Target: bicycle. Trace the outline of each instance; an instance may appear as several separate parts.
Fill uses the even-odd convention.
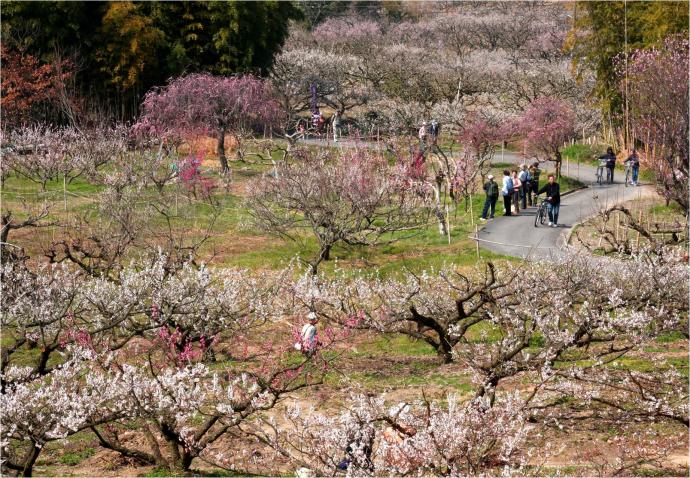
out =
[[[626,161],[625,166],[625,187],[628,187],[629,181],[632,185],[631,177],[631,174],[632,168],[630,163]]]
[[[598,185],[602,185],[604,181],[604,172],[605,166],[606,168],[605,162],[600,162],[599,166],[597,167],[596,176],[596,181]]]
[[[534,226],[538,228],[539,224],[544,225],[546,221],[548,214],[548,202],[545,198],[541,199],[536,212]]]

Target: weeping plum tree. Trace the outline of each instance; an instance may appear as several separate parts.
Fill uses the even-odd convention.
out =
[[[229,168],[225,152],[225,138],[228,133],[238,139],[248,132],[272,125],[280,117],[280,106],[274,99],[269,85],[263,80],[250,75],[223,77],[202,73],[189,75],[173,79],[166,87],[151,90],[146,96],[142,104],[142,115],[133,128],[136,133],[157,137],[163,140],[183,138],[192,134],[214,134],[217,139],[217,153],[223,172],[227,172]]]
[[[560,178],[562,159],[560,148],[565,142],[570,140],[575,134],[575,114],[566,102],[552,97],[542,97],[533,101],[525,111],[520,120],[523,135],[526,148],[539,159],[555,162],[556,176]]]
[[[660,49],[638,50],[632,54],[628,66],[628,84],[631,131],[636,141],[647,146],[646,163],[655,172],[659,192],[669,201],[674,201],[687,211],[688,207],[688,184],[689,164],[688,141],[689,116],[688,101],[688,73],[689,59],[687,39],[677,36],[668,37]],[[625,91],[624,62],[620,61],[621,88]]]

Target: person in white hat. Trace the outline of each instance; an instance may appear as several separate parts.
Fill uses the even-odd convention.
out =
[[[295,349],[299,350],[308,355],[312,353],[316,350],[318,343],[316,324],[318,323],[318,316],[313,312],[311,312],[307,315],[308,323],[304,324],[300,333],[300,341],[295,344]]]
[[[494,176],[490,174],[487,177],[487,181],[483,187],[486,193],[486,197],[481,218],[482,222],[487,220],[487,215],[490,210],[490,219],[494,218],[495,211],[495,207],[499,194],[499,189],[498,185],[494,180]]]

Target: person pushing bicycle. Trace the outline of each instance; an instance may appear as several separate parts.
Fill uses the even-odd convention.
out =
[[[634,187],[638,185],[638,179],[640,163],[639,157],[636,149],[633,149],[630,156],[624,161],[626,168],[630,168],[632,173],[631,183]],[[626,187],[628,182],[628,175],[630,171],[626,170]]]
[[[560,204],[560,186],[555,180],[555,176],[552,174],[548,174],[548,181],[537,193],[537,197],[543,193],[546,193],[546,199],[548,206],[549,227],[558,227],[558,219]]]

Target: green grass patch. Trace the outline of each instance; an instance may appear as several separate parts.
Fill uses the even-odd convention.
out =
[[[437,373],[428,373],[432,370],[437,368],[438,364],[428,363],[418,368],[423,369],[411,374],[403,371],[403,364],[399,364],[385,367],[385,373],[380,371],[359,371],[347,373],[347,381],[356,382],[369,391],[382,391],[388,389],[415,387],[435,386],[443,388],[449,388],[463,394],[474,392],[470,377],[456,374],[452,375]],[[329,373],[324,382],[332,386],[339,386],[344,376],[339,373]]]
[[[499,327],[488,321],[484,321],[470,327],[465,335],[469,343],[494,343],[502,339],[502,335]]]
[[[687,340],[683,333],[677,331],[673,331],[668,333],[662,334],[655,338],[655,341],[659,343],[669,343],[683,340]]]
[[[165,468],[156,468],[139,476],[148,477],[174,477],[183,476],[181,473],[172,471]]]
[[[621,368],[632,371],[647,372],[651,372],[660,370],[665,370],[672,367],[682,370],[688,370],[688,363],[687,358],[671,358],[664,360],[661,366],[653,361],[639,358],[623,357],[609,364],[610,367]]]
[[[62,455],[59,459],[60,463],[70,466],[76,466],[84,460],[96,454],[94,448],[89,447],[77,452],[69,452]]]
[[[418,356],[436,356],[436,351],[428,343],[422,340],[418,340],[403,334],[387,334],[378,336],[375,339],[357,347],[357,351],[353,355],[362,355],[373,356],[384,355],[388,356],[393,355]]]

